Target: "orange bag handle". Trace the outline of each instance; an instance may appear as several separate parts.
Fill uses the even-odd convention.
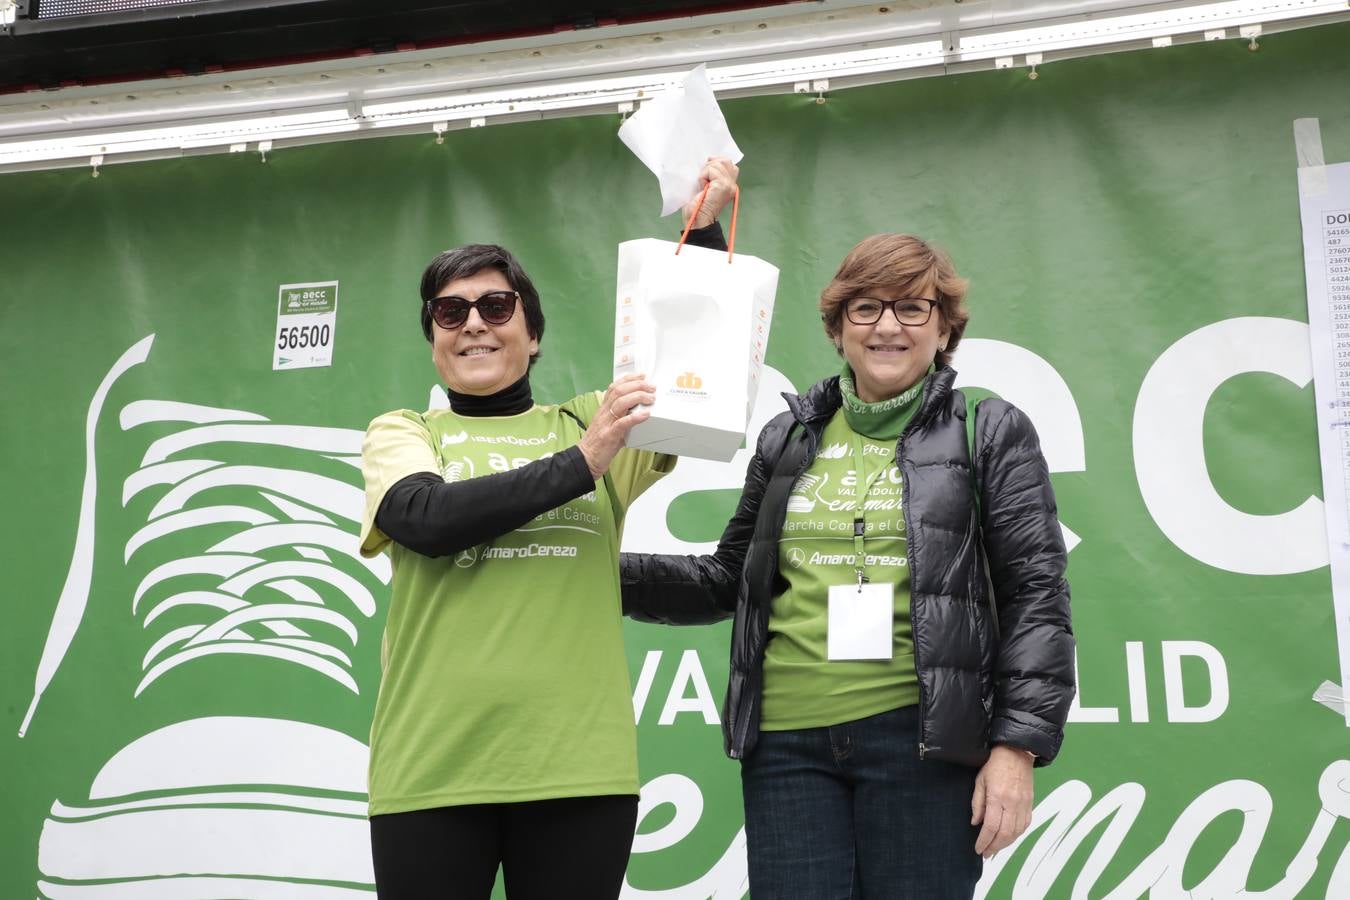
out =
[[[675,250],[677,256],[685,243],[693,222],[696,218],[711,186],[710,181],[700,194],[694,209],[686,225]],[[728,242],[728,262],[730,265],[733,255],[739,205],[740,189],[738,184],[734,188],[733,211]]]

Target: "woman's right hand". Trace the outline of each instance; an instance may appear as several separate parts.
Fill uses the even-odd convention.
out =
[[[642,374],[630,374],[613,382],[606,391],[599,408],[578,445],[594,478],[598,480],[605,474],[618,451],[624,447],[628,433],[633,427],[650,417],[649,407],[655,400],[655,386],[647,382]]]
[[[734,197],[739,175],[739,168],[726,157],[710,157],[700,173],[698,185],[693,195],[682,209],[683,218],[686,224],[697,206],[700,210],[692,225],[695,229],[709,226],[715,221],[722,210]],[[707,195],[700,208],[698,200],[705,187],[709,185]]]

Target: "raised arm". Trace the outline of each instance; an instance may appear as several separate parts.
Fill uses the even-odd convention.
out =
[[[705,186],[712,185],[687,236],[687,244],[722,251],[728,249],[723,230],[718,221],[718,217],[727,204],[733,199],[739,174],[739,168],[727,158],[715,157],[709,159],[700,175],[700,180],[694,195],[682,209],[683,222],[687,224],[697,204],[697,199]]]

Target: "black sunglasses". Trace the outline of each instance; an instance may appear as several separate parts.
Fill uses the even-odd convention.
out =
[[[518,292],[511,290],[487,291],[473,301],[457,296],[438,297],[425,301],[427,311],[435,323],[445,330],[454,330],[462,327],[468,318],[470,310],[476,308],[483,322],[496,326],[505,325],[512,317],[520,298]]]

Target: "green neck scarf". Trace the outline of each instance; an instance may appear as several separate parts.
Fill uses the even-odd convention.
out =
[[[885,400],[871,403],[861,400],[856,394],[854,376],[850,366],[845,363],[839,379],[843,412],[848,425],[855,431],[875,440],[896,440],[918,410],[927,376],[935,370],[931,365],[926,375],[909,388],[896,396]]]

